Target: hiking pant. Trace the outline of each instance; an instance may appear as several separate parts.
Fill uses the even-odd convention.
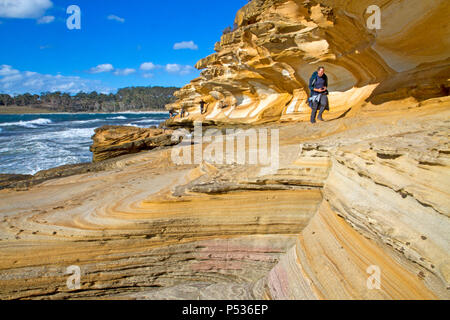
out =
[[[322,119],[322,115],[325,110],[325,109],[328,104],[328,96],[326,95],[322,95],[319,103],[317,102],[313,102],[312,105],[311,121],[313,124],[316,120],[317,110],[319,110],[320,108],[319,115],[319,119]]]

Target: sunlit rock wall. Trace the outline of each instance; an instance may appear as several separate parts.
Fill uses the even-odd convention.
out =
[[[234,31],[223,35],[215,47],[215,53],[199,61],[196,66],[202,74],[175,94],[180,99],[166,108],[178,110],[186,109],[189,119],[206,120],[231,123],[238,122],[252,123],[279,120],[286,121],[307,120],[310,109],[307,104],[309,77],[318,66],[325,66],[329,81],[331,111],[327,118],[336,118],[349,115],[349,110],[377,106],[387,101],[400,100],[411,97],[416,103],[428,98],[448,95],[449,82],[450,30],[448,22],[450,8],[445,0],[424,1],[420,0],[368,0],[354,1],[332,0],[254,0],[238,12],[235,20],[237,27]],[[367,13],[367,7],[377,5],[381,10],[381,29],[368,30],[367,21],[373,14]],[[202,99],[208,103],[207,112],[201,116],[198,102]],[[180,121],[178,116],[174,122]]]
[[[435,126],[432,130],[399,134],[393,139],[389,137],[369,140],[355,144],[328,148],[331,161],[329,174],[324,183],[323,200],[318,210],[306,228],[298,235],[296,245],[283,256],[278,264],[266,277],[265,298],[278,299],[450,299],[450,231],[449,172],[448,126]],[[376,270],[377,278],[371,278]]]

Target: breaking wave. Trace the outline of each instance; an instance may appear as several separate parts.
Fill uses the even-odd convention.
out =
[[[29,128],[37,128],[37,126],[42,126],[47,125],[53,123],[52,120],[44,118],[41,118],[37,119],[28,121],[8,122],[4,123],[0,123],[0,126],[19,126]]]

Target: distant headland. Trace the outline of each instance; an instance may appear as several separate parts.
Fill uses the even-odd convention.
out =
[[[121,112],[164,111],[164,106],[176,100],[173,94],[180,88],[170,87],[130,87],[119,89],[116,93],[105,94],[94,91],[89,93],[80,92],[74,95],[61,92],[46,92],[39,95],[27,93],[18,95],[0,94],[0,114],[26,114],[49,113],[59,113],[63,112],[72,113],[108,113]]]

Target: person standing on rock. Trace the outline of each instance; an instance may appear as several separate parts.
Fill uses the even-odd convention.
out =
[[[316,123],[317,110],[320,110],[318,118],[321,121],[325,121],[322,117],[324,111],[329,110],[328,91],[328,79],[324,67],[319,67],[317,71],[314,72],[310,79],[309,84],[309,88],[311,91],[311,95],[309,99],[309,103],[312,110],[311,117],[311,123]]]
[[[205,104],[207,103],[203,100],[201,100],[200,103],[200,113],[203,114],[205,109]]]

